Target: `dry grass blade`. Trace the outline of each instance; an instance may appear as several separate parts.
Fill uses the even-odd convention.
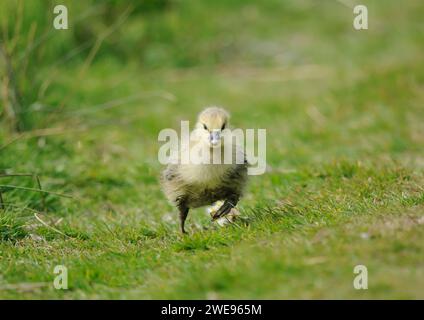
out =
[[[2,58],[5,70],[4,74],[1,76],[2,84],[1,93],[3,101],[5,112],[11,126],[20,131],[19,122],[17,116],[21,111],[21,95],[18,88],[16,81],[16,77],[15,72],[12,66],[12,63],[10,55],[7,49],[4,44],[0,44],[0,58]]]
[[[44,226],[51,230],[64,236],[68,238],[74,238],[66,234],[54,227],[49,224],[43,220],[41,219],[39,215],[41,214],[43,214],[38,211],[34,209],[30,208],[26,206],[21,206],[10,203],[3,203],[3,204],[16,209],[19,209],[28,211],[32,213],[37,221],[38,221]],[[57,224],[57,223],[58,222],[54,223]]]
[[[0,178],[9,177],[32,177],[35,181],[37,184],[39,189],[42,190],[42,187],[41,182],[38,175],[36,174],[18,173],[14,173],[16,174],[0,174]],[[46,208],[45,195],[43,192],[42,197],[43,209],[45,210]],[[3,201],[2,197],[1,199],[0,197],[0,207],[1,209],[1,204]],[[1,197],[1,193],[0,195]]]
[[[336,2],[338,2],[343,5],[349,8],[353,8],[354,6],[354,5],[351,1],[347,0],[336,0]]]
[[[39,129],[22,133],[13,138],[0,147],[0,151],[4,150],[7,147],[17,141],[23,139],[27,139],[47,136],[64,134],[66,133],[86,130],[86,128],[84,127],[76,128],[71,130],[60,127],[56,127],[58,128],[51,128]]]
[[[66,55],[55,62],[48,71],[48,75],[47,76],[41,73],[40,73],[45,79],[40,86],[38,93],[38,100],[40,100],[44,97],[46,92],[51,84],[55,79],[60,72],[60,70],[57,66],[66,62],[70,60],[85,50],[89,48],[93,41],[87,41],[72,50]]]
[[[122,13],[114,24],[113,24],[102,33],[98,37],[88,55],[83,63],[76,80],[73,85],[68,92],[67,96],[65,96],[60,107],[61,110],[65,106],[69,99],[69,98],[73,96],[77,88],[76,85],[80,83],[79,79],[82,79],[88,68],[91,64],[98,51],[106,38],[115,31],[123,24],[134,9],[134,5],[129,5],[126,10]]]
[[[17,291],[22,292],[29,292],[34,291],[41,288],[46,287],[50,285],[50,283],[46,282],[35,282],[33,283],[22,283],[10,284],[0,285],[0,291],[9,290]]]
[[[44,42],[50,38],[55,34],[57,34],[56,29],[52,28],[48,28],[48,31],[45,31],[43,35],[40,36],[36,41],[32,41],[31,45],[27,47],[25,51],[18,57],[19,60],[23,59]],[[92,15],[93,13],[98,14],[102,12],[101,7],[104,7],[104,4],[100,4],[89,8],[79,16],[77,16],[73,22],[74,24]]]
[[[96,105],[89,106],[77,111],[68,112],[65,114],[74,115],[80,115],[102,111],[110,109],[121,106],[126,103],[133,102],[140,100],[144,98],[155,97],[159,97],[171,101],[175,100],[175,96],[168,92],[162,91],[154,91],[152,92],[143,92],[134,94],[124,97],[108,101],[104,103]]]
[[[68,235],[62,232],[56,228],[50,225],[46,222],[41,219],[38,215],[39,214],[38,212],[34,212],[34,217],[43,225],[49,229],[54,231],[55,232],[60,234],[68,238],[73,238]]]
[[[4,210],[5,206],[4,208],[4,201],[1,190],[0,191],[0,209]]]
[[[10,185],[0,185],[0,188],[17,189],[22,190],[31,191],[49,194],[58,196],[66,198],[74,198],[74,196],[68,194],[64,194],[55,192],[48,191],[46,190],[42,190],[34,188],[25,187]]]

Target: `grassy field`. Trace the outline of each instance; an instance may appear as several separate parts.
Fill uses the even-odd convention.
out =
[[[73,48],[68,31],[54,31],[47,43],[65,43],[52,59],[36,68],[30,78],[35,84],[52,76],[41,103],[33,99],[25,114],[28,128],[20,133],[12,132],[4,118],[0,125],[0,174],[33,173],[40,175],[44,190],[74,195],[72,200],[47,193],[45,212],[34,215],[33,210],[44,210],[40,194],[21,189],[2,187],[6,209],[0,211],[0,298],[36,299],[137,298],[182,299],[251,298],[255,299],[314,298],[390,299],[424,298],[424,24],[424,5],[418,1],[361,1],[369,8],[369,30],[354,31],[351,1],[207,1],[173,1],[164,11],[129,17],[102,43],[93,60],[86,64],[91,45],[71,59],[60,60]],[[203,209],[192,211],[187,222],[188,236],[179,234],[177,213],[164,199],[157,179],[162,167],[157,160],[158,132],[164,128],[179,128],[179,120],[194,120],[204,105],[223,104],[231,113],[233,127],[267,129],[267,173],[252,177],[245,196],[239,204],[244,219],[237,225],[221,228],[213,224]],[[55,265],[66,265],[69,277],[69,290],[56,290],[53,286]],[[368,290],[355,290],[353,268],[360,264],[368,267]],[[35,187],[34,179],[22,177],[0,178],[0,185]],[[79,26],[95,29],[99,21],[81,20]],[[74,8],[69,14],[82,14],[85,8]],[[116,16],[127,7],[119,2]]]

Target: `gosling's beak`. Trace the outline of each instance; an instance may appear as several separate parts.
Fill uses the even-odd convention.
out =
[[[218,130],[213,130],[210,134],[209,139],[212,146],[215,146],[219,144],[220,142],[221,136],[221,132],[218,128]]]

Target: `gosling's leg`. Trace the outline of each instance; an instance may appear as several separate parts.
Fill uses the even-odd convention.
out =
[[[239,198],[240,197],[232,197],[230,198],[225,200],[223,204],[217,211],[212,218],[212,220],[215,220],[228,214],[231,210],[233,208],[237,205]]]
[[[188,233],[185,230],[185,223],[189,210],[190,209],[184,206],[179,206],[179,214],[181,230],[182,233],[184,234]]]

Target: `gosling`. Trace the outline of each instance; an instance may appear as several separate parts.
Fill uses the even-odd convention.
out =
[[[208,107],[200,113],[195,128],[190,135],[189,146],[184,152],[191,152],[190,159],[187,164],[177,160],[177,164],[169,164],[161,174],[161,183],[163,191],[170,202],[178,208],[181,231],[185,235],[185,222],[190,209],[210,205],[220,200],[225,201],[212,217],[213,220],[219,219],[229,213],[237,204],[242,194],[247,181],[247,172],[248,164],[242,147],[234,141],[229,125],[229,115],[224,109],[216,107]],[[210,159],[210,161],[196,161],[192,159],[192,155],[198,155],[202,154],[203,159]],[[225,150],[230,150],[231,161],[225,160]],[[230,139],[227,139],[224,133],[229,135]]]

